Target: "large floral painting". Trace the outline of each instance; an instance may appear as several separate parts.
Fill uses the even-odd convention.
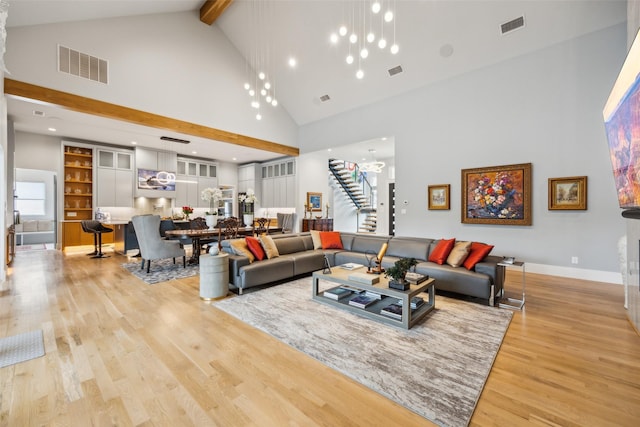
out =
[[[531,163],[479,168],[462,170],[462,223],[498,224],[513,225],[531,225]]]

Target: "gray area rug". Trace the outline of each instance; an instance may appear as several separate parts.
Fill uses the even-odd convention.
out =
[[[0,339],[0,368],[23,362],[43,356],[45,354],[42,330],[37,330]]]
[[[187,264],[186,268],[183,268],[182,259],[176,259],[175,265],[171,258],[151,262],[150,272],[146,274],[146,262],[144,270],[140,268],[142,260],[134,262],[122,264],[122,267],[148,284],[154,284],[166,281],[194,276],[199,273],[199,266]]]
[[[215,302],[214,306],[265,332],[437,424],[444,426],[466,426],[469,422],[513,314],[511,311],[439,296],[436,297],[436,308],[420,323],[408,331],[382,324],[311,300],[311,277],[294,281]]]

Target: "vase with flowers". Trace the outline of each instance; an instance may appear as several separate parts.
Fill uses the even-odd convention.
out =
[[[182,209],[182,211],[187,221],[188,219],[189,221],[189,217],[193,212],[193,208],[189,206],[183,206]]]
[[[254,209],[254,205],[257,201],[257,198],[253,189],[249,187],[246,192],[239,194],[238,199],[242,205],[243,221],[246,226],[253,226]]]
[[[204,189],[201,193],[201,199],[205,201],[209,202],[209,209],[206,213],[205,217],[206,223],[210,230],[211,230],[216,226],[218,217],[218,212],[219,202],[222,198],[222,190],[217,187],[210,187]]]

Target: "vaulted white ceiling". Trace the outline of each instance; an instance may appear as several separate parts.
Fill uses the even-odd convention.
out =
[[[376,46],[370,47],[371,55],[361,64],[365,75],[361,81],[355,77],[355,65],[346,65],[347,43],[344,39],[337,46],[329,43],[329,35],[355,11],[362,11],[361,7],[370,5],[370,1],[292,0],[271,1],[257,8],[251,0],[235,0],[215,23],[242,54],[251,59],[252,49],[257,43],[268,48],[270,73],[281,108],[285,108],[298,125],[303,125],[489,65],[626,21],[626,0],[497,1],[475,0],[391,0],[382,3],[395,7],[396,38],[401,50],[395,55],[380,52]],[[203,0],[71,0],[11,0],[7,27],[132,15],[194,11],[194,25],[205,25],[198,21],[197,12],[203,4]],[[524,15],[525,27],[505,35],[500,34],[500,24]],[[117,122],[103,126],[105,131],[131,132],[125,125],[119,130]],[[391,77],[388,70],[400,64],[404,72]],[[9,103],[9,114],[23,114],[13,101]],[[287,62],[290,57],[296,57],[297,66],[291,69]],[[30,117],[19,117],[25,131]],[[326,103],[319,100],[324,94],[331,98]],[[262,19],[256,26],[255,14]]]

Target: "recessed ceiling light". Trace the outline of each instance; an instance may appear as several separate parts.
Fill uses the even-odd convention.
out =
[[[50,127],[47,129],[52,132],[56,132],[57,130],[56,128]]]
[[[330,148],[326,151],[330,152],[333,150]]]
[[[192,151],[192,154],[197,154],[197,151]]]
[[[137,145],[137,141],[131,141],[132,146],[133,145]]]
[[[233,157],[232,160],[235,161],[238,159],[235,157]]]
[[[291,68],[295,68],[297,64],[297,60],[295,58],[291,57],[290,57],[288,61],[288,63]]]

